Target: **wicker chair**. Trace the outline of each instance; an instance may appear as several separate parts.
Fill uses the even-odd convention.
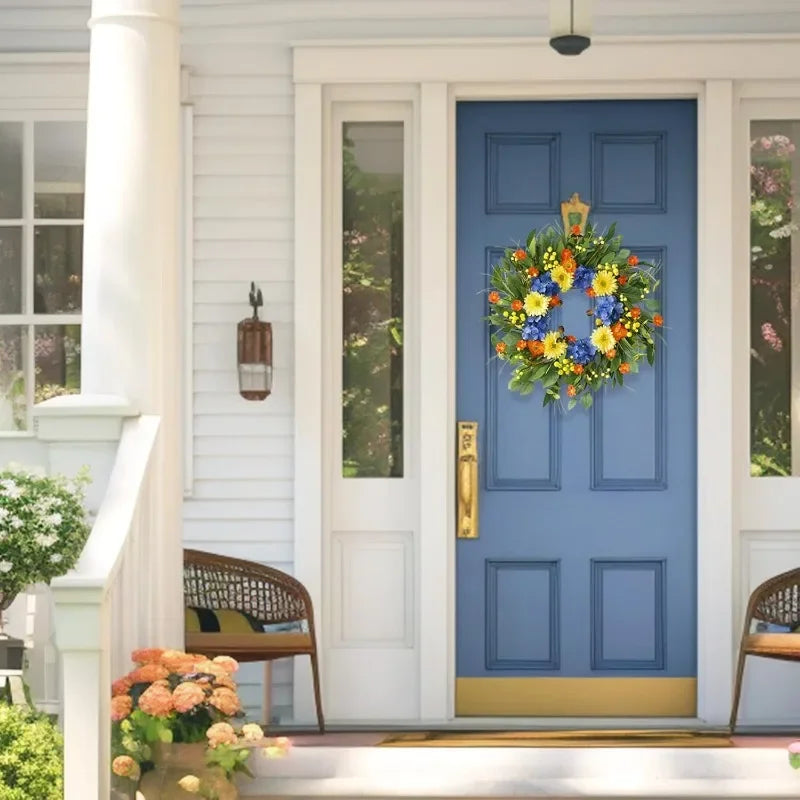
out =
[[[207,633],[186,632],[185,650],[210,656],[229,655],[243,662],[271,661],[276,659],[298,655],[310,655],[319,731],[325,732],[321,697],[318,658],[312,602],[306,588],[293,577],[278,570],[252,562],[189,549],[184,549],[184,606],[213,610],[233,610],[245,613],[264,625],[299,622],[308,628],[298,632]]]
[[[800,624],[800,568],[796,568],[769,579],[757,587],[751,594],[746,611],[739,655],[730,722],[731,733],[735,729],[741,692],[745,660],[748,655],[791,661],[800,661],[800,633],[751,633],[750,628],[754,620],[795,628]]]

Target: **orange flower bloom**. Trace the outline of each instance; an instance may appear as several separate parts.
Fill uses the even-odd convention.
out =
[[[236,692],[237,686],[236,684],[228,674],[224,676],[215,678],[213,684],[214,687],[225,687],[230,689]]]
[[[206,736],[208,740],[209,747],[214,748],[221,744],[237,744],[237,736],[232,726],[224,721],[210,726],[206,732]]]
[[[195,661],[190,656],[183,652],[175,650],[165,650],[162,654],[160,661],[161,665],[168,669],[170,673],[185,674],[193,671]]]
[[[239,664],[236,660],[229,656],[223,655],[215,657],[212,662],[222,667],[229,675],[235,673],[239,668]]]
[[[549,304],[550,308],[559,306],[563,303],[562,302],[560,298],[556,296],[554,296],[550,298]]]
[[[205,700],[205,693],[202,687],[198,684],[190,681],[180,683],[176,686],[173,692],[173,703],[176,710],[181,713],[187,712],[201,703]]]
[[[622,286],[626,285],[628,281],[628,277],[625,275],[620,275],[617,279],[618,285]]]
[[[577,340],[575,336],[571,335],[567,335],[566,338],[567,342],[572,343],[576,342]]]
[[[631,266],[636,266],[639,262],[639,258],[635,255],[630,255],[627,260],[628,265]]]
[[[579,364],[574,364],[572,369],[573,373],[574,373],[579,375],[583,373],[584,369],[583,365]]]
[[[174,709],[172,694],[168,686],[158,685],[151,685],[140,697],[138,703],[139,708],[145,713],[157,717],[167,717]]]
[[[152,683],[158,680],[162,680],[168,678],[169,672],[165,667],[160,664],[152,663],[148,663],[129,673],[127,677],[131,684],[142,683]]]
[[[619,368],[619,372],[623,374],[628,374],[630,371],[630,367],[629,363],[625,362],[624,362],[620,364]]]
[[[562,262],[562,263],[572,258],[572,252],[568,247],[562,250],[560,257]]]
[[[500,296],[498,292],[497,291],[493,291],[489,293],[488,299],[490,303],[494,304],[498,302],[500,298]]]
[[[611,359],[615,358],[617,354],[615,349],[611,348],[613,349],[608,350],[605,354],[607,358]]]
[[[618,321],[612,326],[611,330],[616,342],[626,337],[627,333],[627,330],[622,323]]]
[[[540,357],[544,352],[544,345],[542,341],[538,340],[528,340],[528,347],[529,351],[533,357]]]
[[[573,397],[577,394],[577,390],[575,386],[571,384],[567,386],[567,395],[571,397]]]
[[[570,259],[562,264],[564,268],[569,274],[573,274],[576,270],[577,266],[575,259]]]
[[[159,662],[164,650],[160,648],[147,648],[133,651],[131,658],[133,662],[139,665],[152,664],[159,663]]]
[[[663,317],[659,314],[655,314],[653,317],[653,324],[659,327],[663,325]]]
[[[501,341],[499,341],[495,346],[496,352],[499,354],[503,354],[506,350],[506,346],[505,342]]]
[[[112,683],[112,698],[122,695],[127,694],[132,685],[130,681],[126,676],[117,680]]]
[[[226,687],[220,687],[213,690],[208,702],[224,714],[228,716],[233,716],[242,708],[238,697],[235,692]]]
[[[632,307],[634,308],[631,308],[630,314],[633,319],[638,319],[641,315],[641,309],[637,307]]]
[[[517,350],[525,350],[527,346],[527,341],[523,339],[519,339],[521,340],[517,341],[516,346]]]
[[[112,763],[112,772],[117,776],[130,778],[133,780],[138,780],[140,773],[140,769],[138,763],[130,756],[126,755],[122,755],[115,758]]]
[[[511,306],[512,310],[516,312],[520,311],[523,307],[523,303],[520,299],[516,299],[512,301]]]
[[[534,277],[538,276],[539,275],[539,271],[536,267],[532,266],[527,269],[529,276]]]
[[[590,297],[594,297],[595,295],[594,288],[590,287],[585,290],[585,294]]]
[[[519,261],[523,260],[526,256],[526,251],[522,249],[518,249],[514,252],[513,257],[515,260]]]
[[[119,695],[112,698],[111,703],[111,718],[113,722],[118,722],[129,716],[132,710],[133,702],[132,698],[128,695]]]
[[[581,234],[581,226],[577,224],[576,224],[572,226],[570,230],[572,235],[577,236]]]

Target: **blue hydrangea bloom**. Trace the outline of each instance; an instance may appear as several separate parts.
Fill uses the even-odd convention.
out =
[[[573,277],[573,286],[578,289],[584,290],[590,287],[594,279],[595,275],[594,270],[584,265],[579,265],[576,270]]]
[[[587,364],[594,356],[596,352],[596,348],[592,343],[589,337],[578,339],[572,343],[568,344],[567,349],[567,354],[575,363],[583,365]]]
[[[522,328],[522,339],[527,340],[542,340],[548,331],[548,325],[544,316],[538,317],[528,317]]]
[[[617,300],[614,296],[606,295],[597,299],[595,306],[595,316],[601,320],[604,325],[610,325],[617,321],[621,316],[623,309],[622,303]]]
[[[531,283],[531,292],[538,292],[544,295],[551,296],[558,294],[560,290],[558,284],[556,284],[548,273],[545,273],[534,278]]]

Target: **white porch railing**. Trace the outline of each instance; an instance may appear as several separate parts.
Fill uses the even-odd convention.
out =
[[[65,800],[108,800],[110,792],[110,681],[130,669],[130,650],[173,640],[160,615],[165,584],[162,565],[171,565],[169,552],[175,532],[163,530],[158,520],[163,482],[159,478],[159,417],[139,416],[124,420],[113,468],[89,538],[76,569],[52,582],[56,638],[62,659],[62,702],[65,749]]]

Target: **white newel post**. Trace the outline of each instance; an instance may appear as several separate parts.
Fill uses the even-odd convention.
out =
[[[180,82],[179,0],[92,0],[87,136],[86,191],[83,276],[82,391],[88,394],[112,394],[126,397],[141,413],[161,416],[160,442],[154,466],[158,485],[154,518],[161,528],[164,551],[152,559],[153,571],[141,580],[158,581],[174,599],[164,607],[159,646],[182,646],[183,618],[180,574],[182,565],[181,355],[179,242]]]

